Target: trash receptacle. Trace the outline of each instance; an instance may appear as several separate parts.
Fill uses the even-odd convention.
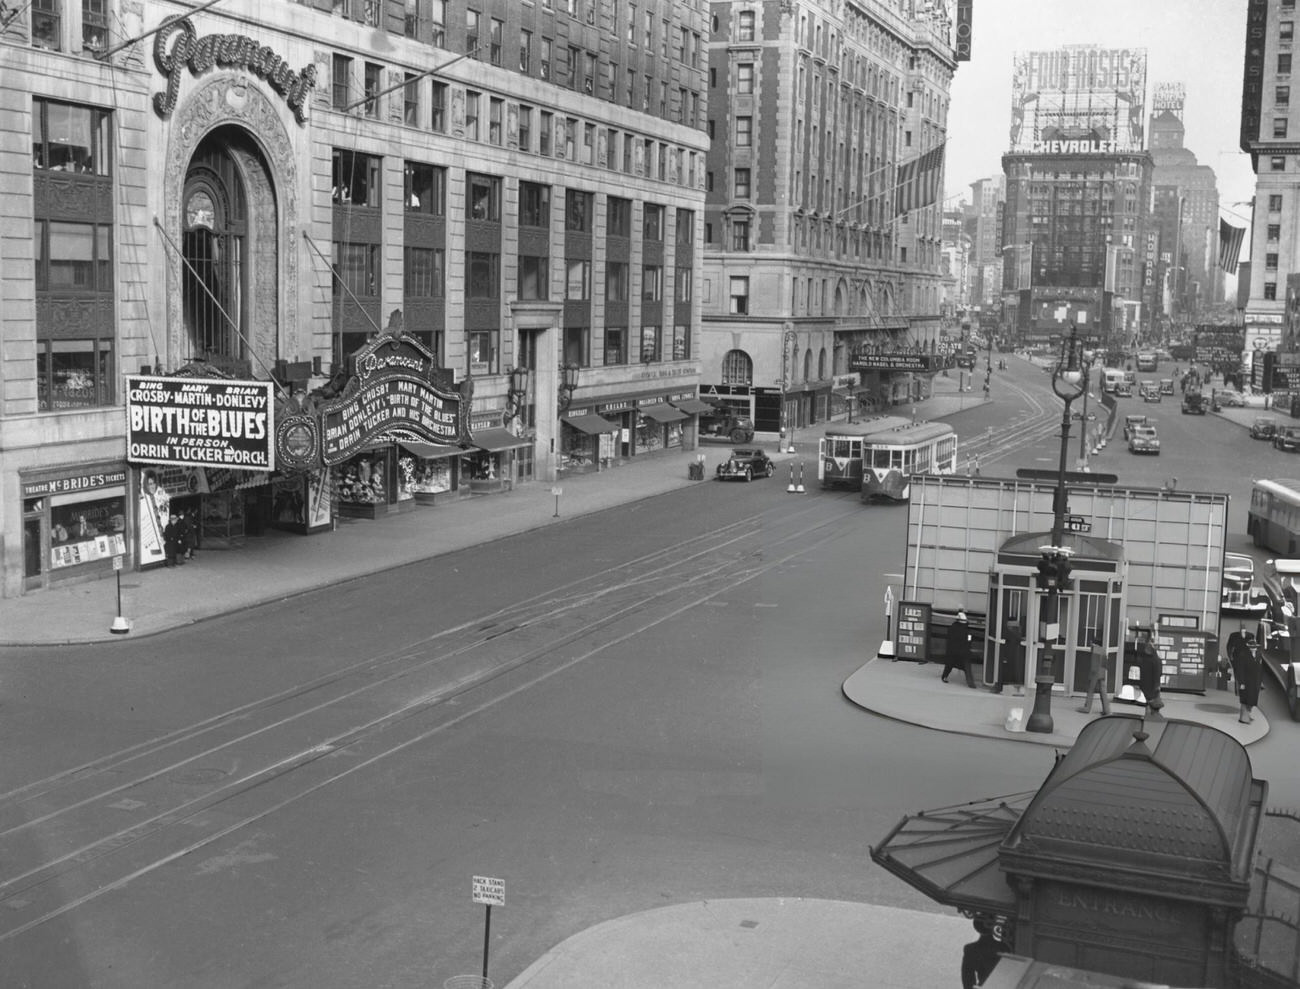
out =
[[[1021,733],[1026,732],[1026,725],[1032,706],[1032,700],[1022,688],[1008,685],[1003,694],[1003,708],[1005,729],[1010,732]]]

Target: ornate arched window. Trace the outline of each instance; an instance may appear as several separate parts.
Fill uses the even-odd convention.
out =
[[[724,355],[722,363],[722,383],[728,385],[752,385],[753,379],[753,362],[749,355],[741,350],[731,350]]]
[[[244,357],[245,238],[247,231],[247,207],[243,183],[232,158],[221,143],[210,138],[198,147],[186,179],[183,196],[182,233],[182,297],[185,326],[192,357],[211,355],[230,357]]]

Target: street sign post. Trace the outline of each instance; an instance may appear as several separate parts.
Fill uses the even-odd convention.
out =
[[[1064,518],[1064,527],[1066,531],[1081,533],[1090,533],[1092,529],[1091,523],[1082,516],[1074,515],[1066,515]]]
[[[488,975],[491,911],[493,905],[504,906],[505,900],[504,879],[475,875],[472,879],[472,902],[485,905],[485,927],[482,974],[483,980],[487,983]]]
[[[886,623],[886,638],[881,644],[877,656],[882,657],[894,657],[894,647],[892,627],[892,615],[894,596],[891,583],[885,589],[884,600]]]
[[[123,568],[123,556],[116,555],[112,558],[112,563],[116,581],[117,612],[109,630],[113,634],[127,634],[130,630],[130,623],[123,617],[122,610],[121,585],[121,572]]]

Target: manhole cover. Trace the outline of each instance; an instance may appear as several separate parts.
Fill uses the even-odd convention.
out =
[[[174,782],[187,785],[205,785],[220,781],[227,776],[227,772],[219,769],[196,769],[188,772],[171,775],[169,779]]]

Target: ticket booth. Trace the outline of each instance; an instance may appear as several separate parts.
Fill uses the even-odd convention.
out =
[[[1105,643],[1109,660],[1109,683],[1114,691],[1123,650],[1126,564],[1121,544],[1078,533],[1064,533],[1060,544],[1071,551],[1073,587],[1059,595],[1055,635],[1047,639],[1046,594],[1036,588],[1037,567],[1044,547],[1052,543],[1051,532],[1022,534],[1008,539],[999,550],[989,576],[989,606],[983,675],[986,683],[1031,685],[1042,668],[1050,668],[1058,691],[1073,694],[1086,693],[1092,634]]]
[[[1277,958],[1294,959],[1294,943],[1267,934],[1249,949],[1233,937],[1240,922],[1257,912],[1256,843],[1266,804],[1268,784],[1253,777],[1247,750],[1232,736],[1204,724],[1174,720],[1148,721],[1129,713],[1099,717],[1088,723],[1036,792],[953,805],[908,816],[870,853],[873,861],[936,900],[988,923],[1013,954],[1038,961],[1155,984],[1244,988],[1266,983],[1243,979],[1243,972],[1267,970]]]

